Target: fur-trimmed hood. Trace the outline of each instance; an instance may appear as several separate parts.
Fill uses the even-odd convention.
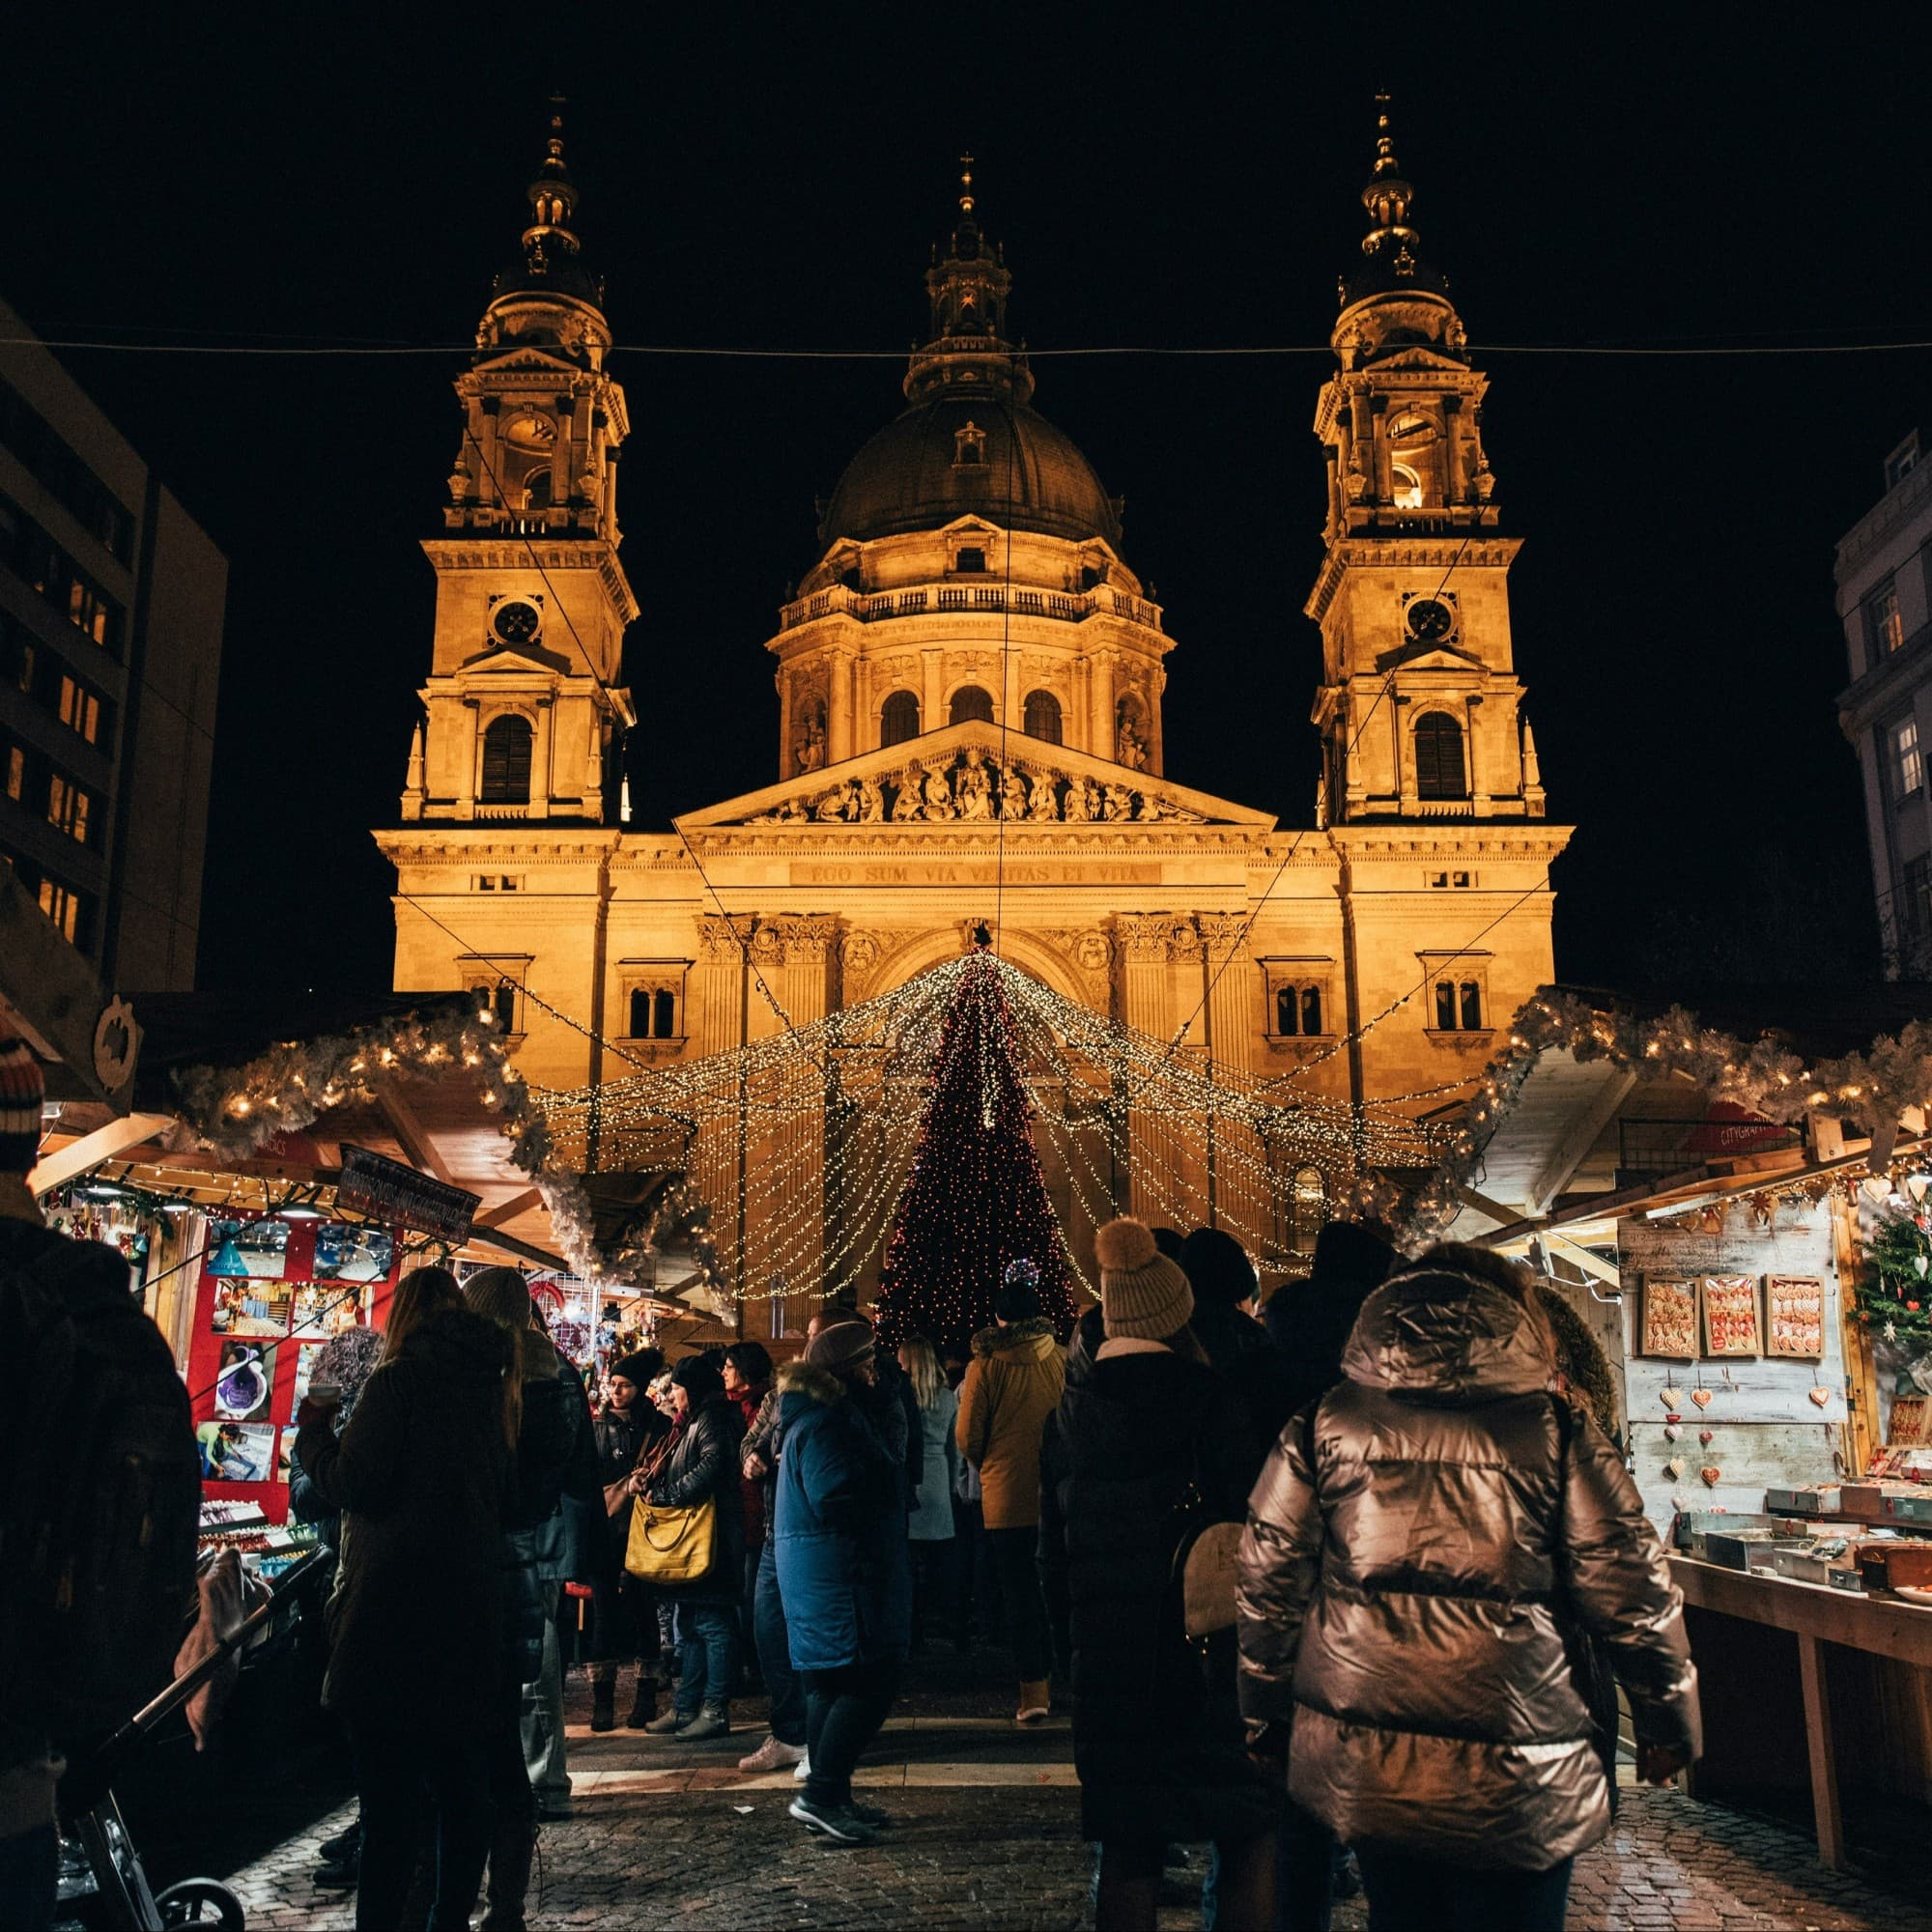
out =
[[[987,1358],[999,1353],[1017,1351],[1044,1341],[1048,1347],[1056,1346],[1052,1322],[1043,1318],[1030,1318],[1005,1325],[995,1324],[980,1331],[972,1337],[972,1350],[976,1356]]]
[[[775,1383],[781,1413],[785,1396],[795,1393],[811,1402],[828,1406],[846,1399],[847,1389],[840,1379],[822,1367],[800,1357],[782,1364],[776,1373]]]

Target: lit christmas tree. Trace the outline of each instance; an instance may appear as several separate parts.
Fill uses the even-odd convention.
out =
[[[1922,1206],[1909,1212],[1889,1214],[1874,1229],[1866,1247],[1864,1264],[1857,1282],[1857,1319],[1887,1342],[1903,1342],[1920,1350],[1932,1344],[1932,1231],[1927,1230],[1932,1218]]]
[[[882,1339],[892,1345],[910,1332],[925,1333],[938,1347],[964,1347],[972,1334],[992,1321],[994,1294],[1009,1264],[1026,1260],[1036,1265],[1041,1312],[1065,1341],[1076,1316],[1064,1237],[1047,1194],[1032,1133],[1029,1101],[1017,1067],[1012,1025],[994,961],[983,948],[969,963],[943,1026],[932,1084],[906,1184],[887,1242],[876,1313]]]

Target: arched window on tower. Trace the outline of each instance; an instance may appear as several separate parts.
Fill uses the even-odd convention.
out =
[[[1397,508],[1420,508],[1423,504],[1423,491],[1421,479],[1415,470],[1405,465],[1398,463],[1391,466],[1392,503]]]
[[[1321,1227],[1328,1217],[1325,1179],[1319,1169],[1307,1167],[1297,1171],[1293,1179],[1291,1245],[1296,1253],[1313,1254]]]
[[[956,724],[966,722],[982,722],[990,724],[994,721],[994,706],[990,695],[980,687],[968,685],[960,688],[952,697],[949,724]]]
[[[1418,797],[1425,800],[1460,800],[1469,797],[1462,728],[1455,719],[1442,712],[1429,712],[1419,719],[1413,731]]]
[[[890,746],[910,740],[920,735],[920,707],[918,697],[910,691],[900,690],[893,692],[886,699],[881,710],[881,746]]]
[[[484,735],[480,803],[528,803],[529,799],[533,731],[529,721],[511,713],[493,719]]]
[[[531,469],[526,480],[525,508],[530,512],[548,508],[552,500],[553,475],[549,466]]]
[[[1026,735],[1056,744],[1063,743],[1063,721],[1061,704],[1053,693],[1037,689],[1025,698],[1023,729]]]

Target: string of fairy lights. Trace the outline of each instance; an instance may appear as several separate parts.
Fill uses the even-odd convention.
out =
[[[906,1179],[931,1086],[946,1014],[978,957],[972,954],[939,965],[873,1000],[735,1050],[672,1064],[642,1078],[536,1094],[562,1168],[588,1166],[594,1115],[598,1165],[619,1169],[675,1164],[688,1178],[683,1215],[659,1218],[648,1238],[673,1243],[695,1224],[714,1252],[713,1282],[739,1300],[828,1299],[852,1290],[877,1256]],[[1009,963],[992,958],[1010,1024],[1010,1046],[1032,1111],[1082,1212],[1095,1225],[1110,1216],[1125,1180],[1137,1206],[1183,1226],[1214,1216],[1255,1252],[1291,1268],[1293,1203],[1313,1192],[1332,1199],[1359,1155],[1386,1166],[1428,1166],[1435,1156],[1432,1133],[1405,1117],[1377,1109],[1364,1123],[1348,1104],[1310,1098],[1273,1105],[1252,1077],[1169,1058],[1165,1043],[1062,996]]]

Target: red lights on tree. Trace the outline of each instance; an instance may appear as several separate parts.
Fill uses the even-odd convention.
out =
[[[1065,1340],[1076,1316],[1064,1238],[1046,1190],[1032,1133],[1029,1103],[1019,1070],[1012,1024],[991,953],[983,950],[972,960],[943,1023],[940,1047],[914,1156],[887,1244],[876,1311],[882,1338],[892,1344],[910,1332],[923,1332],[941,1347],[965,1347],[973,1333],[992,1321],[995,1292],[1009,1264],[1024,1259],[1037,1264],[1041,1312]]]

